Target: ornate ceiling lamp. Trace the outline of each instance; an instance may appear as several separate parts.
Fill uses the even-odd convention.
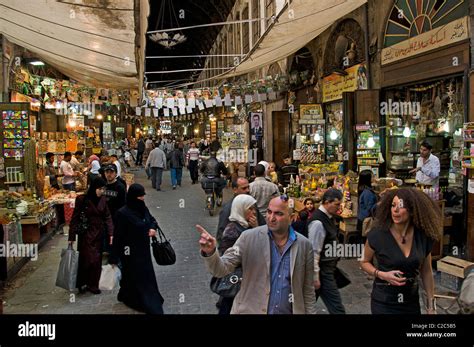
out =
[[[150,39],[155,42],[163,46],[168,49],[170,49],[175,46],[186,41],[187,37],[180,31],[179,32],[173,31],[169,33],[164,31],[156,33],[150,34]],[[171,29],[179,28],[179,24],[174,7],[171,0],[162,0],[156,28],[155,30],[164,30],[163,26],[165,21],[165,16],[168,10]],[[160,29],[158,29],[158,23],[162,23]]]

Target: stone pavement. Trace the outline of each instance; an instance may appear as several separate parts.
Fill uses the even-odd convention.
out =
[[[175,190],[171,189],[170,172],[165,170],[162,192],[154,191],[142,171],[135,171],[136,182],[143,184],[147,192],[146,203],[175,249],[178,261],[173,266],[159,266],[155,264],[155,270],[159,288],[165,300],[164,309],[166,314],[216,314],[217,310],[215,306],[218,296],[212,293],[209,288],[210,276],[207,272],[204,264],[199,255],[198,234],[194,226],[199,223],[214,234],[217,227],[218,216],[210,217],[205,208],[204,193],[199,184],[191,185],[188,172],[184,169],[183,186]],[[132,314],[136,312],[116,300],[117,291],[103,291],[101,295],[85,294],[73,294],[54,286],[62,248],[67,248],[67,228],[65,235],[55,235],[41,251],[37,261],[30,261],[4,289],[4,314]],[[372,283],[360,269],[356,259],[340,261],[340,267],[350,275],[353,284],[340,290],[347,313],[354,314],[370,314],[370,295]],[[319,314],[327,313],[324,305],[320,299],[317,305]],[[225,189],[225,202],[231,196],[231,189]]]

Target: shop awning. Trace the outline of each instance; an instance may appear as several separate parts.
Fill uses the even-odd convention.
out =
[[[139,83],[139,68],[137,61],[139,56],[144,57],[143,53],[134,48],[139,46],[140,31],[146,32],[146,27],[140,30],[140,25],[148,25],[138,15],[144,8],[148,16],[148,1],[132,0],[94,1],[59,0],[55,1],[47,0],[24,1],[10,0],[0,0],[0,33],[5,35],[8,40],[31,51],[43,60],[74,80],[89,86],[99,86],[115,88],[137,88]]]
[[[336,21],[367,2],[367,0],[293,0],[291,4],[285,8],[278,18],[275,24],[270,29],[259,44],[234,71],[218,77],[225,78],[245,74],[283,59],[299,50],[325,30]]]

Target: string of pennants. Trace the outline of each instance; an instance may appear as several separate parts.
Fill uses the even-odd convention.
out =
[[[190,97],[163,97],[147,98],[145,107],[136,107],[136,116],[154,117],[157,118],[161,116],[168,117],[175,117],[189,115],[196,112],[200,112],[218,107],[228,107],[235,106],[236,108],[258,102],[263,102],[275,100],[279,97],[279,92],[271,91],[263,93],[247,94],[243,96],[227,94],[223,97],[217,95],[209,98],[199,97],[200,98]]]

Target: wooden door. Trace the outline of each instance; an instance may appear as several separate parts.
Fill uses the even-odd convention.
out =
[[[289,115],[287,111],[272,111],[272,132],[270,135],[273,141],[273,160],[279,168],[283,165],[282,155],[290,152],[290,136],[289,119]]]

